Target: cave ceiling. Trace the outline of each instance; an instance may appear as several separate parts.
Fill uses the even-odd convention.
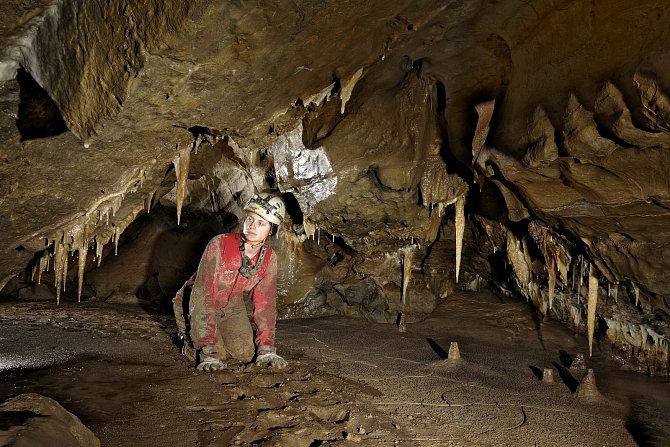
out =
[[[670,51],[670,11],[664,1],[338,1],[148,1],[144,2],[8,0],[0,5],[0,228],[0,285],[36,263],[45,250],[58,261],[77,251],[82,264],[105,244],[117,243],[124,229],[159,201],[205,209],[216,195],[213,208],[239,214],[241,203],[257,189],[273,189],[296,199],[291,216],[304,239],[316,230],[359,256],[376,259],[418,243],[418,258],[429,259],[429,247],[464,208],[469,224],[487,236],[492,250],[510,251],[507,262],[529,295],[536,293],[523,280],[530,258],[542,259],[549,281],[569,282],[566,265],[581,258],[595,266],[602,281],[641,292],[650,312],[668,312],[670,253],[670,156]],[[526,253],[530,239],[541,254]],[[373,277],[383,267],[367,266]]]

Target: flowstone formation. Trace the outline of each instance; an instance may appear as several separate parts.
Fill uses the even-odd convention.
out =
[[[340,2],[148,2],[132,6],[119,2],[13,0],[0,6],[0,136],[0,287],[9,296],[40,282],[52,289],[55,301],[132,294],[161,303],[188,277],[199,248],[212,233],[234,229],[245,201],[257,190],[281,192],[291,214],[274,241],[281,258],[280,306],[283,316],[361,315],[373,321],[410,323],[426,316],[457,287],[490,289],[529,300],[543,318],[556,318],[588,337],[589,353],[610,351],[628,365],[651,374],[668,374],[670,337],[669,223],[670,75],[668,12],[665,1],[621,1],[614,7],[590,1],[554,2]]]

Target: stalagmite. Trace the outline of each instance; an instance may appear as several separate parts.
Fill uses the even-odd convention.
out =
[[[552,368],[544,368],[543,373],[542,381],[546,383],[554,383],[555,381],[554,369]]]
[[[596,310],[598,295],[598,279],[596,275],[595,266],[591,265],[589,272],[588,297],[587,310],[587,329],[588,333],[589,355],[592,356],[592,348],[596,319]]]
[[[187,182],[190,160],[191,147],[185,146],[177,151],[178,153],[173,162],[175,168],[176,180],[176,199],[177,219],[177,223],[179,226],[183,203],[187,190]]]
[[[450,361],[458,361],[462,360],[462,359],[459,348],[458,342],[451,342],[449,348],[447,360]]]
[[[636,299],[635,302],[635,306],[637,306],[639,302],[640,292],[640,290],[638,286],[634,283],[632,283]]]
[[[581,380],[575,392],[575,397],[579,398],[592,399],[596,399],[601,396],[596,386],[596,382],[594,373],[593,369],[589,368],[584,376]]]
[[[461,196],[456,200],[455,220],[456,242],[456,281],[458,284],[462,251],[465,222],[464,209],[465,201],[465,197]]]
[[[577,353],[571,363],[570,368],[571,372],[575,372],[584,370],[586,367],[585,359],[584,358],[584,354],[580,353]]]

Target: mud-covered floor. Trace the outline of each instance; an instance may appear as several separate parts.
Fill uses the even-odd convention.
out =
[[[580,372],[566,368],[573,356],[587,351],[586,340],[552,322],[539,322],[524,302],[503,300],[488,293],[460,293],[446,298],[428,321],[409,325],[403,334],[394,326],[337,317],[279,322],[278,350],[289,362],[288,369],[276,371],[232,364],[232,370],[215,374],[200,373],[182,359],[175,344],[173,318],[150,309],[101,303],[63,303],[60,307],[44,302],[0,303],[0,400],[27,391],[53,397],[99,436],[103,446],[216,446],[239,445],[313,446],[339,445],[476,446],[559,446],[670,446],[670,381],[623,370],[597,346],[587,366],[594,369],[601,397],[592,400],[574,397]],[[455,364],[444,360],[451,342],[458,341],[463,361]],[[540,381],[543,368],[555,368],[557,381],[553,384]]]

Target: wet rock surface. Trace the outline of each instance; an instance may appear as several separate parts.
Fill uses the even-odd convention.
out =
[[[392,324],[371,324],[360,318],[333,317],[279,321],[278,348],[290,366],[280,371],[236,364],[220,374],[200,374],[179,353],[173,338],[176,331],[171,317],[137,307],[94,303],[62,303],[60,308],[42,302],[1,303],[2,372],[0,399],[34,391],[53,399],[78,418],[100,439],[102,446],[167,445],[183,446],[270,445],[351,445],[464,446],[545,444],[663,446],[670,440],[668,379],[650,378],[620,369],[598,343],[582,369],[570,369],[573,360],[588,347],[586,337],[574,335],[553,321],[540,321],[525,303],[497,298],[489,293],[459,293],[441,301],[433,316],[420,323],[408,323],[405,334]],[[598,376],[598,399],[577,398],[588,367]],[[446,362],[451,342],[458,342],[461,362]],[[558,373],[553,384],[542,381],[543,368],[554,368]]]

